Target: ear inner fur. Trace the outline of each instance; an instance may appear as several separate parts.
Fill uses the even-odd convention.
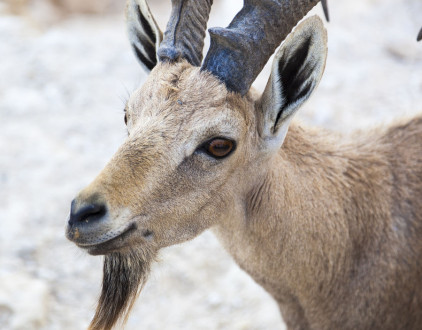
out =
[[[327,52],[326,41],[327,43],[326,33],[322,21],[316,15],[303,21],[286,40],[275,55],[270,78],[266,88],[261,98],[261,104],[264,117],[262,128],[262,134],[269,137],[278,135],[279,125],[288,125],[293,115],[310,96],[321,79],[325,66]],[[287,126],[279,132],[283,135],[287,132]],[[279,138],[280,144],[284,138]]]
[[[156,65],[158,60],[157,59],[156,50],[162,39],[162,33],[154,19],[148,6],[145,0],[129,0],[127,3],[126,14],[127,28],[130,42],[132,47],[139,62],[147,71],[151,71]]]

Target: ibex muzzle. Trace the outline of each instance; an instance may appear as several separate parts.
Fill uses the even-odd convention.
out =
[[[304,21],[289,35],[290,31],[318,1],[246,0],[243,8],[227,28],[211,28],[211,47],[201,67],[203,39],[212,0],[174,0],[172,14],[165,33],[161,32],[144,0],[129,0],[127,7],[128,30],[132,46],[141,64],[151,72],[145,84],[131,95],[125,110],[128,138],[95,180],[76,197],[72,204],[66,236],[90,254],[105,254],[103,288],[91,329],[110,329],[120,318],[125,319],[147,278],[151,264],[160,248],[192,239],[207,229],[212,229],[236,262],[276,299],[288,328],[296,329],[419,329],[422,323],[422,158],[422,118],[350,141],[340,141],[326,133],[302,128],[291,123],[293,116],[316,88],[324,71],[327,53],[325,29],[320,19],[312,17]],[[257,75],[284,38],[284,42],[275,55],[270,78],[261,97],[250,88]]]

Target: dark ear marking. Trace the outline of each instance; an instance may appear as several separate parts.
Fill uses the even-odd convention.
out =
[[[143,65],[146,70],[151,71],[156,65],[158,61],[156,51],[157,48],[162,39],[162,33],[153,17],[146,1],[147,0],[128,0],[128,3],[126,13],[127,26],[130,42],[138,61]]]
[[[282,90],[280,92],[283,97],[282,103],[280,105],[276,119],[274,123],[274,128],[276,128],[280,119],[284,115],[290,115],[284,112],[288,109],[291,109],[295,102],[306,98],[312,91],[315,86],[315,83],[313,79],[309,79],[312,75],[317,66],[317,62],[309,60],[309,52],[312,45],[312,35],[309,35],[297,48],[291,49],[286,49],[278,61],[278,86],[280,86]]]
[[[283,103],[283,108],[287,107],[293,103],[296,100],[306,95],[309,91],[311,86],[310,86],[309,82],[304,85],[303,84],[311,74],[315,66],[316,65],[306,62],[308,55],[312,39],[310,35],[303,43],[290,54],[286,51],[281,58],[279,62],[278,72],[280,81],[283,89],[283,95],[285,99]]]
[[[133,45],[133,50],[134,48],[135,53],[139,60],[141,62],[146,66],[148,70],[152,70],[155,66],[157,63],[157,61],[154,56],[153,59],[147,58],[147,57],[143,55],[142,51],[135,45]]]
[[[265,89],[260,102],[264,116],[263,124],[261,129],[263,136],[274,137],[278,139],[278,143],[282,143],[288,128],[291,119],[296,112],[310,96],[318,84],[321,78],[325,67],[327,52],[327,35],[321,20],[316,15],[305,20],[297,26],[293,33],[288,36],[275,55],[270,78]]]
[[[146,35],[150,37],[153,44],[154,46],[156,42],[156,37],[150,25],[143,14],[139,5],[138,4],[137,9],[138,19],[141,24],[142,27],[146,34]]]
[[[156,37],[150,25],[143,14],[139,5],[138,4],[137,11],[138,21],[140,22],[142,29],[142,34],[140,31],[136,31],[136,35],[139,41],[143,48],[144,52],[139,47],[137,44],[133,44],[133,47],[137,56],[142,63],[150,70],[154,68],[157,63],[156,52]]]

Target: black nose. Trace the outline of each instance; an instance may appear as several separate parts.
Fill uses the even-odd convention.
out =
[[[95,222],[101,220],[106,213],[106,206],[102,203],[83,204],[78,206],[74,199],[71,204],[71,209],[69,221],[69,225],[75,225],[85,223],[90,223]]]

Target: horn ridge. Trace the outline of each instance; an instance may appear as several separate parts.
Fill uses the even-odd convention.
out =
[[[204,44],[205,32],[213,0],[172,0],[172,8],[171,17],[168,22],[166,30],[164,34],[164,39],[161,44],[157,53],[160,61],[174,62],[183,58],[193,65],[200,66],[203,57],[202,52]]]

